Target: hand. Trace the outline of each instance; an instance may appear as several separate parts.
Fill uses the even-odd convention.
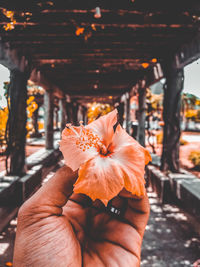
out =
[[[118,209],[126,202],[127,206],[123,216],[116,216],[106,211],[104,205],[99,201],[92,202],[89,198],[81,194],[73,194],[73,185],[77,178],[77,173],[65,166],[59,170],[56,174],[29,199],[23,205],[19,210],[17,232],[14,253],[14,267],[60,267],[64,266],[77,267],[81,266],[90,267],[113,267],[117,266],[122,267],[136,267],[140,265],[140,256],[142,240],[149,213],[149,204],[147,196],[142,199],[138,199],[130,198],[130,194],[123,190],[118,197],[113,199],[112,205]]]

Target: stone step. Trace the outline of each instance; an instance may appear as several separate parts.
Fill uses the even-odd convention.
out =
[[[41,151],[35,153],[28,158],[28,162],[30,168],[23,177],[13,176],[6,176],[4,171],[1,173],[0,182],[0,230],[2,230],[11,219],[15,216],[20,205],[36,191],[41,185],[43,180],[48,174],[50,172],[54,169],[60,160],[62,156],[59,149],[53,150],[47,150],[41,149]]]
[[[158,196],[160,203],[164,204],[165,203],[170,203],[174,202],[180,205],[190,213],[196,216],[200,222],[200,179],[194,175],[183,169],[181,169],[181,173],[171,173],[165,174],[159,170],[156,166],[149,165],[147,168],[147,175],[151,186]]]
[[[5,206],[3,207],[4,206],[0,207],[0,232],[4,231],[3,230],[11,220],[15,217],[17,213],[19,208],[15,206]]]

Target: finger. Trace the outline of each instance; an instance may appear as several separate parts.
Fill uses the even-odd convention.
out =
[[[117,215],[119,211],[119,219],[122,219],[124,222],[129,224],[136,229],[141,236],[143,236],[145,229],[149,216],[150,208],[147,194],[146,194],[142,197],[140,197],[133,195],[125,189],[123,189],[119,194],[118,196],[114,198],[111,202],[111,208],[114,208],[113,211]]]
[[[92,203],[92,201],[90,197],[86,195],[80,193],[78,194],[74,193],[70,196],[69,201],[70,201],[75,203],[84,208],[86,208],[91,207]],[[69,203],[68,201],[67,206]]]
[[[141,196],[139,197],[135,195],[134,196],[131,192],[127,191],[124,187],[120,192],[119,195],[120,196],[127,198],[131,198],[132,200],[132,198],[137,199],[141,199],[142,197]]]
[[[60,213],[63,211],[59,208],[61,208],[65,205],[70,196],[73,192],[73,185],[76,181],[78,176],[78,172],[73,172],[69,167],[65,166],[64,166],[56,172],[56,174],[45,184],[28,200],[25,203],[23,208],[31,208],[32,213],[35,209],[37,213],[39,208],[39,210],[44,210],[48,209],[50,211],[48,212]],[[58,208],[53,211],[52,211],[52,207]]]
[[[142,237],[144,233],[146,225],[148,221],[150,210],[149,202],[147,194],[145,194],[145,196],[141,199],[128,198],[128,201],[127,208],[124,215],[124,219],[135,228]]]

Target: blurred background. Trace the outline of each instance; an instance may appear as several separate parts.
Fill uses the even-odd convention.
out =
[[[145,176],[151,207],[151,213],[145,234],[142,250],[141,266],[165,267],[182,266],[200,266],[200,203],[200,48],[200,4],[198,0],[192,0],[188,3],[178,0],[164,2],[156,0],[101,0],[97,1],[87,0],[55,0],[49,1],[37,0],[25,2],[21,0],[16,2],[8,0],[0,2],[0,266],[11,266],[17,221],[17,212],[20,206],[27,199],[45,182],[49,180],[64,163],[58,145],[62,132],[67,122],[77,126],[81,120],[85,125],[117,108],[119,115],[119,121],[129,134],[149,150],[152,156],[152,162],[147,166]]]

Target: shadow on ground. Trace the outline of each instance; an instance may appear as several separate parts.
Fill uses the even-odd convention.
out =
[[[163,205],[159,204],[157,199],[156,194],[149,190],[148,194],[151,206],[151,213],[149,221],[146,230],[143,243],[141,260],[141,266],[154,267],[170,267],[189,266],[193,266],[193,264],[200,256],[200,239],[198,235],[194,232],[193,226],[190,221],[191,216],[187,214],[177,207],[167,204]]]
[[[149,196],[151,207],[151,213],[148,225],[147,225],[142,248],[141,267],[182,267],[193,266],[193,264],[200,256],[200,240],[198,236],[194,231],[189,216],[184,212],[175,206],[169,205],[162,205],[157,202],[156,194],[149,190],[148,194]],[[14,219],[6,229],[0,235],[0,267],[11,266],[16,229],[17,219]],[[55,173],[51,172],[46,179],[47,180]]]

